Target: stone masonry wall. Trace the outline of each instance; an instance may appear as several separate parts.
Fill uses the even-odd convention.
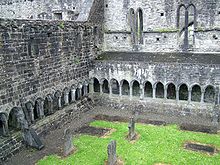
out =
[[[113,0],[106,0],[104,5],[105,9],[104,28],[104,42],[103,49],[106,51],[130,51],[134,50],[144,52],[169,52],[182,51],[181,44],[182,46],[183,38],[179,33],[179,29],[177,27],[177,9],[180,4],[188,4],[192,3],[196,6],[197,16],[196,20],[197,24],[196,28],[194,32],[195,39],[195,43],[191,49],[190,47],[190,51],[199,52],[219,52],[220,37],[220,12],[218,6],[220,5],[219,1],[211,0],[201,0],[203,1],[195,0],[188,1],[178,0],[164,0],[155,2],[151,0],[144,1],[134,0],[125,0],[121,1]],[[134,9],[135,14],[139,8],[143,10],[143,44],[138,45],[138,49],[134,49],[131,37],[132,36],[131,31],[129,19],[129,9]],[[181,12],[180,24],[184,23],[183,17],[185,17],[182,11]]]
[[[83,1],[84,0],[71,0],[73,1],[66,0],[62,0],[58,1],[54,0],[46,0],[48,1],[42,0],[18,0],[20,1],[14,0],[4,0],[0,2],[0,18],[19,19],[59,19],[53,14],[60,13],[62,14],[62,19],[67,20],[72,20],[76,19],[79,14]]]
[[[66,87],[76,86],[80,83],[83,83],[89,79],[89,72],[91,68],[95,53],[94,43],[93,28],[91,24],[79,24],[71,22],[53,21],[36,21],[14,20],[0,20],[0,74],[1,78],[0,87],[0,112],[5,112],[9,114],[12,107],[19,106],[21,102],[25,102],[29,100],[33,102],[40,97],[44,99],[48,93],[53,94],[58,90],[62,91]]]

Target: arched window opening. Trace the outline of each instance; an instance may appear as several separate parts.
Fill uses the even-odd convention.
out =
[[[140,85],[138,81],[134,81],[132,87],[132,92],[133,96],[140,96]]]
[[[145,97],[153,97],[153,91],[152,84],[150,82],[146,82],[144,87],[144,91],[145,95],[144,93]]]
[[[158,84],[157,82],[156,89],[156,98],[164,98],[164,86],[160,81]]]
[[[186,84],[182,84],[179,89],[179,100],[186,100],[187,102],[188,98],[188,88]]]
[[[94,92],[100,92],[100,84],[98,80],[99,79],[94,78],[94,85],[93,83]]]
[[[215,101],[215,91],[214,87],[209,85],[205,90],[204,98],[204,102],[209,103],[214,103]]]
[[[176,89],[175,85],[171,83],[171,84],[168,85],[167,90],[167,99],[176,99]]]
[[[131,30],[131,36],[132,34],[131,38],[132,44],[135,44],[137,42],[135,41],[136,29],[135,16],[135,12],[133,8],[132,7],[129,11],[129,22]]]
[[[7,136],[9,131],[8,128],[8,122],[7,115],[3,113],[0,113],[0,136]]]
[[[111,82],[112,94],[120,95],[119,94],[119,84],[117,80],[116,79],[112,79]]]
[[[195,23],[196,19],[195,21],[196,17],[196,10],[195,6],[191,4],[190,6],[189,4],[188,11],[188,38],[189,48],[192,48],[195,43],[195,29],[196,21]]]
[[[47,95],[46,99],[45,97],[44,106],[44,114],[47,116],[53,114],[53,99],[51,95]]]
[[[61,92],[60,91],[56,91],[56,93],[54,95],[54,109],[58,110],[62,107],[61,98]]]
[[[196,21],[197,14],[196,7],[192,4],[186,6],[183,4],[182,4],[178,7],[177,12],[177,27],[179,30],[179,42],[180,46],[183,50],[187,50],[190,48],[192,48],[195,43],[195,29],[197,24]]]
[[[21,122],[25,120],[25,117],[22,109],[20,108],[13,108],[9,114],[8,125],[10,130],[14,131],[18,131],[21,130]]]
[[[103,82],[102,89],[104,94],[105,93],[109,93],[109,85],[107,80],[105,79]]]
[[[80,95],[81,91],[78,87],[75,92],[75,100],[80,100],[81,94]]]
[[[123,80],[122,87],[122,95],[129,95],[130,93],[130,88],[129,84],[127,80]]]
[[[143,44],[143,13],[142,9],[139,8],[137,12],[137,32],[138,44]]]
[[[199,85],[194,85],[196,86],[193,86],[191,95],[192,97],[192,101],[199,102],[201,101],[201,89]]]

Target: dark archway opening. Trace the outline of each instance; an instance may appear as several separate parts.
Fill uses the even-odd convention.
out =
[[[52,96],[48,95],[45,99],[44,104],[44,114],[47,116],[52,114],[53,112],[53,101]]]
[[[153,97],[153,91],[152,84],[150,82],[146,82],[144,88],[144,93],[145,97]]]
[[[156,89],[156,98],[164,98],[164,86],[160,81],[158,84],[157,82]]]
[[[129,84],[127,80],[123,80],[122,87],[122,95],[129,95],[130,93],[130,88]]]
[[[171,83],[171,84],[168,85],[167,90],[167,99],[176,99],[176,89],[175,85]]]
[[[104,94],[105,93],[109,93],[109,85],[107,80],[105,79],[103,82],[102,89]]]
[[[188,88],[186,84],[182,84],[179,89],[179,100],[186,100],[187,102],[188,98]]]
[[[119,84],[117,80],[116,79],[112,79],[111,81],[112,93],[113,94],[119,95]]]
[[[209,85],[205,90],[204,98],[204,102],[209,103],[214,103],[215,101],[215,91],[214,87]]]
[[[94,85],[93,83],[94,92],[100,92],[100,84],[98,80],[99,79],[94,78]]]
[[[201,101],[201,89],[199,85],[196,85],[192,87],[192,94],[191,92],[192,101],[199,102]]]
[[[133,96],[140,96],[140,85],[138,81],[134,81],[132,87],[132,92]]]

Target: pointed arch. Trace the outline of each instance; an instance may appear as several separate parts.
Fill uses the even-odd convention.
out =
[[[156,85],[156,98],[164,98],[164,85],[160,82],[159,81]]]
[[[119,84],[117,80],[115,79],[111,79],[110,83],[111,83],[112,94],[120,95],[119,94]]]
[[[152,84],[148,81],[145,83],[144,84],[144,96],[147,97],[153,97],[153,88]]]
[[[170,83],[167,87],[167,99],[176,99],[176,86],[172,83]]]
[[[126,80],[122,80],[121,83],[122,81],[121,85],[122,83],[122,95],[129,95],[130,93],[130,86],[128,81]]]
[[[107,80],[105,78],[102,85],[102,89],[103,93],[109,93],[109,84]]]
[[[191,100],[196,102],[200,102],[201,100],[201,87],[200,86],[196,84],[197,85],[195,85],[192,87],[191,96],[192,97]]]
[[[205,89],[204,98],[204,102],[209,103],[214,103],[215,101],[215,89],[212,85],[208,85]]]
[[[179,100],[186,100],[187,102],[188,98],[188,86],[185,84],[181,84],[179,88]]]
[[[100,92],[100,83],[98,79],[96,78],[94,78],[93,81],[93,86],[94,92]]]
[[[140,83],[136,80],[135,80],[131,83],[132,85],[132,95],[135,96],[140,96]]]

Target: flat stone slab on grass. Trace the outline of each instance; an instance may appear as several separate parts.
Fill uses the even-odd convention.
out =
[[[181,130],[191,131],[198,132],[207,133],[216,134],[217,132],[217,128],[215,128],[211,126],[198,125],[190,124],[181,124],[180,127]]]
[[[76,133],[83,134],[87,134],[89,135],[101,137],[105,135],[110,131],[111,131],[111,129],[101,128],[94,127],[90,126],[85,126],[81,127],[77,132],[76,130]]]
[[[128,117],[114,116],[102,115],[98,115],[93,118],[96,120],[101,120],[113,122],[129,122],[130,119]],[[164,121],[151,120],[145,119],[137,119],[136,122],[137,123],[151,124],[154,125],[166,125],[166,122]]]
[[[185,149],[194,151],[201,152],[211,155],[215,155],[214,154],[219,152],[216,147],[210,145],[202,144],[194,142],[186,142],[184,145],[184,147]]]

